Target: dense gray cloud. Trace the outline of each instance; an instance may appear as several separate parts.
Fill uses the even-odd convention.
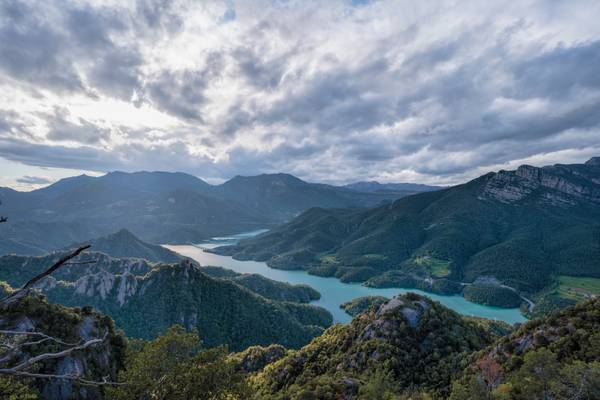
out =
[[[434,2],[396,1],[279,2],[258,0],[249,2],[210,2],[142,0],[121,3],[29,0],[3,2],[0,6],[0,111],[0,157],[30,165],[97,171],[151,169],[183,170],[205,178],[222,179],[233,175],[285,171],[312,180],[343,182],[358,179],[405,180],[447,184],[469,179],[491,168],[512,167],[521,162],[542,163],[582,161],[600,150],[600,27],[594,17],[600,13],[600,4],[591,0],[577,0],[566,4],[536,0],[507,5],[499,1]]]
[[[56,108],[53,115],[45,117],[49,127],[46,137],[53,141],[69,141],[78,142],[84,144],[93,144],[108,140],[110,136],[109,130],[101,128],[92,123],[81,118],[75,123],[68,120],[69,115],[69,111],[65,109]]]
[[[24,184],[33,185],[43,185],[52,183],[52,180],[45,177],[30,176],[26,175],[22,177],[17,179],[17,182]]]

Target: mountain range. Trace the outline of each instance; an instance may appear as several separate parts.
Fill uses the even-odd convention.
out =
[[[399,191],[378,192],[354,190],[343,187],[305,182],[289,174],[266,174],[248,177],[237,176],[221,185],[211,185],[196,177],[181,173],[153,172],[139,172],[135,173],[113,172],[100,177],[80,176],[63,179],[49,186],[29,192],[20,192],[7,188],[0,188],[0,200],[3,214],[9,217],[8,223],[0,225],[0,253],[41,254],[79,242],[127,229],[142,239],[154,243],[184,243],[195,242],[212,237],[271,227],[288,220],[305,210],[315,206],[328,208],[349,207],[370,207],[421,191],[420,187]]]
[[[362,181],[344,185],[345,188],[361,192],[391,192],[411,194],[418,192],[432,191],[441,189],[443,187],[422,184],[410,183],[380,183],[376,181]]]
[[[551,292],[561,279],[572,277],[600,279],[600,158],[593,158],[584,164],[556,165],[540,168],[524,165],[515,170],[489,173],[462,185],[405,197],[392,203],[369,209],[333,209],[313,208],[287,223],[254,238],[244,240],[236,245],[217,248],[214,252],[232,256],[237,259],[266,261],[271,267],[286,269],[305,269],[314,274],[337,277],[348,282],[363,282],[367,285],[381,287],[416,287],[450,293],[460,292],[465,284],[476,286],[468,291],[474,300],[487,304],[514,307],[514,301],[506,302],[515,291],[527,295],[559,292],[566,288]],[[559,293],[556,297],[569,297]]]

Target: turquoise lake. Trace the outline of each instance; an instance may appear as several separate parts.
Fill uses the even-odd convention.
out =
[[[303,271],[289,271],[270,268],[264,262],[248,261],[239,261],[228,256],[224,256],[208,253],[203,250],[227,244],[231,244],[243,238],[252,236],[265,231],[257,231],[226,237],[215,238],[207,242],[194,245],[165,245],[165,247],[182,255],[193,259],[205,266],[218,266],[236,271],[240,273],[256,273],[274,280],[296,284],[307,284],[321,293],[321,299],[310,303],[324,308],[331,312],[334,318],[334,322],[348,323],[352,318],[339,308],[340,304],[351,300],[355,298],[370,295],[380,295],[390,298],[398,294],[409,292],[413,292],[425,295],[462,314],[472,316],[501,320],[511,324],[527,321],[518,309],[509,309],[484,306],[467,301],[461,296],[442,296],[414,289],[406,289],[396,288],[384,289],[370,288],[357,284],[351,284],[343,283],[335,278],[326,278],[310,275]]]

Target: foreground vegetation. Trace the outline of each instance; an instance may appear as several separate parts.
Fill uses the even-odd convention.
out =
[[[474,318],[466,318],[424,297],[408,293],[378,306],[373,305],[357,315],[349,325],[335,325],[300,350],[288,350],[278,345],[250,347],[241,352],[231,353],[224,346],[208,347],[198,332],[174,325],[153,341],[135,340],[124,341],[118,334],[111,341],[111,346],[90,354],[91,360],[105,360],[107,356],[116,367],[113,373],[118,385],[83,390],[77,383],[70,386],[70,397],[77,399],[229,400],[372,399],[443,399],[462,400],[597,399],[600,393],[600,299],[588,300],[547,317],[529,322],[513,331],[505,324]],[[73,341],[73,331],[87,315],[99,316],[90,310],[80,310],[48,305],[41,297],[32,297],[10,313],[16,317],[44,315],[49,332]],[[46,380],[18,380],[0,375],[0,394],[6,399],[59,399],[50,389],[54,384]],[[91,378],[104,372],[87,363],[83,373]],[[103,317],[102,324],[112,330],[110,318]],[[49,363],[42,368],[51,371],[57,363]]]
[[[457,400],[476,399],[593,399],[600,398],[600,299],[594,299],[553,314],[545,318],[529,322],[510,335],[503,337],[492,346],[472,356],[471,367],[467,368],[462,376],[453,383],[451,398]]]

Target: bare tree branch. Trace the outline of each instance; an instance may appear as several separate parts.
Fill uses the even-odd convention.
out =
[[[80,376],[68,374],[63,375],[51,374],[33,373],[22,371],[16,371],[9,369],[0,369],[0,375],[8,375],[26,378],[49,379],[62,379],[69,380],[73,381],[82,385],[91,386],[115,386],[126,385],[127,383],[114,382],[106,380],[109,377],[104,377],[102,381],[97,381],[87,380],[80,377]]]
[[[54,264],[49,268],[41,273],[32,278],[24,285],[19,289],[9,295],[3,299],[0,300],[0,304],[7,301],[20,297],[24,294],[36,283],[45,277],[51,274],[61,267],[70,260],[78,256],[82,252],[87,249],[91,247],[91,245],[87,245],[80,247],[71,253],[65,256],[60,259]]]
[[[25,370],[42,361],[52,359],[63,358],[70,355],[76,351],[82,351],[90,347],[103,343],[109,334],[107,330],[102,338],[92,339],[78,345],[71,345],[60,340],[38,332],[0,331],[0,334],[15,335],[29,335],[42,337],[42,339],[36,342],[30,342],[18,344],[13,350],[21,350],[22,346],[29,344],[34,344],[51,340],[61,344],[72,346],[62,351],[53,353],[45,353],[29,358],[17,365],[9,368],[0,368],[0,375],[8,375],[29,378],[52,379],[64,379],[74,381],[82,385],[95,386],[109,385],[113,386],[123,384],[116,382],[108,381],[106,376],[102,381],[87,380],[76,375],[64,374],[66,375],[36,373],[32,373]],[[10,357],[4,357],[0,363],[10,360]]]
[[[9,369],[16,371],[19,371],[30,367],[34,364],[48,359],[53,359],[66,357],[75,351],[82,350],[94,345],[98,344],[103,343],[107,336],[108,332],[106,332],[103,338],[92,339],[80,345],[74,346],[62,351],[54,353],[45,353],[32,357],[17,365]]]
[[[76,257],[85,250],[89,249],[92,245],[86,245],[80,247],[73,252],[68,255],[64,256],[48,269],[29,280],[20,290],[26,290],[30,288],[37,282],[43,278],[53,273],[62,266],[68,261]]]
[[[21,336],[36,336],[41,337],[44,339],[50,340],[62,345],[69,346],[75,346],[79,343],[68,343],[47,335],[40,332],[15,331],[9,330],[0,330],[0,335]]]
[[[108,335],[107,330],[102,338],[91,339],[82,343],[68,343],[40,332],[32,332],[9,330],[0,330],[0,335],[13,337],[26,336],[39,338],[31,341],[10,343],[0,343],[0,347],[7,349],[0,360],[0,375],[7,375],[25,378],[46,379],[63,379],[72,381],[82,385],[95,386],[111,385],[109,386],[123,385],[117,382],[111,382],[105,376],[101,382],[88,380],[76,375],[68,374],[49,374],[28,372],[27,369],[45,360],[64,358],[77,351],[82,351],[105,342]],[[0,306],[23,296],[40,280],[50,275],[64,265],[90,264],[97,261],[68,262],[92,246],[86,245],[75,250],[69,254],[61,258],[46,270],[32,278],[21,287],[0,301]],[[50,341],[68,347],[61,351],[49,353],[43,353],[26,359],[18,364],[11,367],[1,366],[13,359],[16,354],[23,353],[23,347],[45,343]],[[0,217],[0,222],[5,222],[6,218]]]

